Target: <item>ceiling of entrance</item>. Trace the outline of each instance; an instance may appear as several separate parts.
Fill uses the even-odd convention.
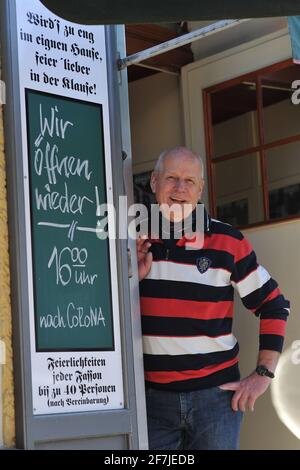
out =
[[[177,37],[187,32],[185,24],[170,23],[165,25],[150,24],[136,25],[126,25],[125,31],[126,35],[126,40],[127,56],[149,48],[161,43]],[[145,61],[140,65],[133,65],[128,68],[128,73],[129,81],[140,79],[158,72],[158,68],[173,73],[179,73],[181,67],[193,61],[193,54],[190,45],[186,45],[160,55],[156,56]]]

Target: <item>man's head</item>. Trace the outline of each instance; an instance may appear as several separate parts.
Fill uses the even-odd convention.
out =
[[[152,190],[155,193],[157,202],[161,206],[163,214],[170,220],[178,221],[187,217],[196,206],[201,197],[204,185],[203,172],[203,164],[201,158],[196,154],[184,147],[177,147],[173,149],[162,153],[159,158],[152,173],[150,182]],[[169,210],[173,205],[173,210]]]

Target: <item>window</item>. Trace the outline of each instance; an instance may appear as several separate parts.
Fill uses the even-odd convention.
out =
[[[155,196],[152,191],[150,185],[150,179],[152,171],[141,173],[133,176],[134,196],[134,201],[137,205],[138,203],[143,204],[150,210],[151,204],[155,204]]]
[[[210,206],[212,215],[224,221],[240,227],[252,226],[300,216],[300,105],[294,105],[291,100],[292,82],[300,79],[300,66],[293,64],[291,59],[203,90],[206,131],[206,145],[207,153]]]

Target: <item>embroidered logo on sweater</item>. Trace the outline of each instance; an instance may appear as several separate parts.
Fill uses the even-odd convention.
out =
[[[202,258],[197,258],[196,263],[198,271],[202,274],[206,272],[209,268],[210,267],[212,262],[209,258],[205,257],[200,257]]]

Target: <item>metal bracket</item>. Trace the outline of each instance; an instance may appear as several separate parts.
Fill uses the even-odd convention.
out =
[[[242,23],[250,20],[251,19],[231,20],[230,19],[216,22],[207,26],[183,35],[157,45],[126,57],[118,60],[118,69],[121,70],[131,65],[137,64],[152,57],[156,56],[182,46],[193,42],[199,39],[238,25]]]

